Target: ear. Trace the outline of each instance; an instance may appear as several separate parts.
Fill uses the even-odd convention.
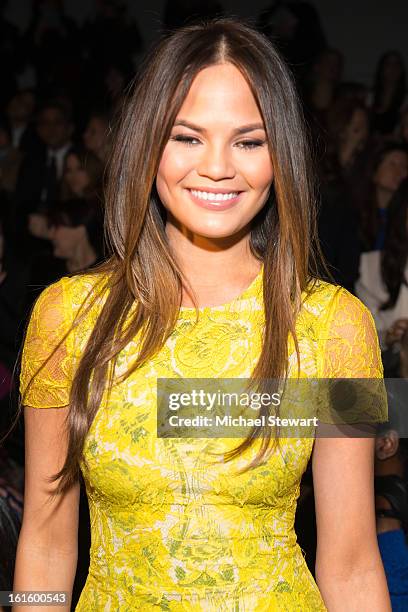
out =
[[[377,437],[375,443],[375,452],[376,458],[380,460],[384,460],[388,459],[392,457],[397,453],[399,445],[399,438],[398,433],[394,430],[389,430],[382,435]]]

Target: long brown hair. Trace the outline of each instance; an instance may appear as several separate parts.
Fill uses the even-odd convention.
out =
[[[116,359],[120,351],[141,331],[140,353],[124,378],[154,356],[161,348],[175,327],[181,302],[182,287],[191,288],[171,250],[165,232],[165,213],[155,188],[155,179],[162,154],[178,112],[196,74],[207,66],[229,62],[239,69],[249,84],[264,120],[274,171],[274,184],[268,201],[253,222],[250,238],[251,252],[264,264],[264,285],[265,325],[263,347],[253,374],[254,379],[284,379],[287,370],[289,334],[294,337],[296,349],[295,319],[300,306],[301,292],[307,288],[310,275],[312,245],[315,229],[312,174],[306,136],[298,99],[290,72],[271,43],[261,34],[250,27],[232,19],[219,19],[202,24],[186,26],[160,41],[144,64],[125,105],[117,130],[111,154],[106,194],[106,232],[113,255],[97,272],[108,278],[109,293],[91,334],[73,380],[68,418],[69,444],[65,465],[53,480],[60,479],[56,493],[64,492],[77,478],[85,438],[100,405],[103,391],[110,388]],[[232,459],[254,443],[252,434],[226,457]],[[265,434],[259,453],[250,465],[258,465],[269,449],[269,439]]]

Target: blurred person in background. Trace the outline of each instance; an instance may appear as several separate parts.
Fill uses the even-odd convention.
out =
[[[316,119],[321,126],[326,126],[326,116],[327,112],[333,103],[340,83],[342,78],[343,68],[343,58],[342,54],[339,50],[332,48],[327,48],[320,53],[315,59],[311,66],[309,73],[305,78],[304,87],[304,98],[307,109]]]
[[[37,85],[40,93],[43,98],[55,97],[61,95],[73,95],[77,88],[80,70],[80,49],[78,29],[74,21],[65,14],[63,0],[32,0],[32,12],[28,27],[23,40],[25,50],[34,63],[37,79]]]
[[[18,91],[10,100],[6,108],[6,115],[10,126],[12,146],[16,149],[19,149],[24,152],[29,152],[40,147],[40,140],[35,128],[34,117],[36,98],[34,92],[30,90]]]
[[[408,608],[408,547],[407,543],[408,533],[408,439],[403,436],[406,431],[408,391],[406,387],[406,381],[395,380],[388,382],[388,421],[380,425],[377,432],[375,448],[375,481],[376,523],[379,548],[385,571],[390,594],[393,612],[405,612]]]
[[[327,113],[327,126],[329,142],[327,154],[343,178],[352,190],[361,178],[361,174],[366,163],[367,152],[366,148],[370,132],[369,113],[365,105],[356,99],[343,97],[337,99]]]
[[[63,174],[61,185],[60,198],[64,200],[76,198],[88,198],[95,197],[100,194],[101,190],[103,165],[99,158],[92,152],[80,147],[76,147],[69,150],[65,158]]]
[[[309,2],[294,1],[290,2],[275,0],[266,7],[260,14],[257,21],[257,27],[277,46],[288,63],[296,78],[301,82],[308,73],[311,65],[317,56],[328,46],[319,15],[315,7]]]
[[[388,207],[393,196],[402,182],[408,175],[408,148],[398,143],[389,142],[373,153],[367,164],[366,176],[356,191],[356,204],[359,210],[360,222],[360,233],[362,251],[380,250],[383,248],[388,214]]]
[[[391,50],[383,54],[378,63],[376,71],[372,96],[372,126],[374,131],[379,137],[383,137],[392,134],[398,122],[400,110],[406,98],[406,69],[404,61],[400,52],[395,50]]]
[[[109,152],[110,144],[110,125],[108,113],[98,112],[93,112],[90,116],[83,135],[83,143],[86,149],[94,153],[98,157],[101,162],[105,163]]]
[[[0,189],[3,206],[3,198],[5,198],[8,204],[14,193],[16,185],[18,173],[23,156],[22,152],[12,146],[11,134],[9,126],[7,122],[0,119]]]
[[[360,261],[360,276],[356,286],[357,295],[366,305],[373,315],[383,351],[383,358],[385,370],[388,375],[396,375],[399,367],[399,356],[400,342],[405,332],[408,328],[408,180],[405,180],[393,197],[388,207],[388,217],[383,250],[376,250],[362,254]]]
[[[72,139],[74,131],[74,126],[69,105],[62,101],[56,100],[45,103],[40,110],[37,119],[37,131],[42,143],[41,152],[32,153],[26,155],[21,165],[17,181],[13,213],[14,219],[14,228],[17,239],[21,242],[27,253],[43,251],[46,246],[42,241],[42,237],[45,231],[44,215],[48,207],[57,200],[61,182],[66,154],[72,146]]]
[[[400,114],[400,118],[399,123],[396,130],[396,137],[400,143],[408,146],[408,106],[405,106],[402,110]]]
[[[50,228],[49,236],[52,243],[54,256],[64,260],[67,273],[72,273],[82,271],[102,260],[103,256],[103,222],[100,201],[76,198],[58,203],[50,212],[48,217]]]

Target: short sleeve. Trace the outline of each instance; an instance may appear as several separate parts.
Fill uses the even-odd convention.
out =
[[[377,333],[373,318],[368,309],[354,296],[341,287],[334,296],[328,312],[320,355],[320,376],[324,379],[343,379],[339,381],[327,382],[331,397],[330,406],[337,418],[342,414],[348,423],[357,422],[361,419],[366,422],[377,423],[386,421],[388,417],[386,394],[383,378],[383,369]],[[344,379],[359,379],[352,381],[344,381]]]
[[[23,405],[38,408],[56,408],[68,405],[72,378],[72,356],[69,348],[68,337],[72,322],[70,317],[69,298],[67,294],[67,279],[64,278],[48,287],[40,294],[33,308],[26,333],[22,354],[20,378],[20,392]]]
[[[333,299],[328,312],[327,321],[322,339],[323,343],[321,353],[320,376],[324,378],[383,378],[383,370],[380,349],[376,329],[372,315],[365,305],[357,298],[341,287],[337,292]]]

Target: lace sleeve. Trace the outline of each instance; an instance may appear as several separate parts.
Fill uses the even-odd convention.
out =
[[[342,288],[336,292],[329,309],[325,330],[322,335],[322,344],[320,354],[320,377],[324,379],[360,379],[353,381],[334,382],[327,385],[331,395],[330,410],[333,410],[334,403],[345,411],[345,422],[352,423],[360,420],[371,423],[387,421],[388,414],[385,387],[383,381],[383,369],[377,333],[371,312],[358,299]],[[335,417],[341,416],[340,411],[335,407]]]
[[[72,377],[72,356],[69,347],[69,338],[68,334],[71,324],[69,314],[70,310],[66,303],[66,280],[64,278],[47,288],[41,293],[34,306],[26,333],[22,356],[20,379],[20,391],[23,405],[39,408],[54,408],[69,405],[69,396]]]
[[[340,289],[333,298],[328,317],[326,328],[322,338],[323,342],[321,354],[320,373],[321,378],[382,378],[383,370],[377,333],[372,315],[361,301],[344,289]]]

